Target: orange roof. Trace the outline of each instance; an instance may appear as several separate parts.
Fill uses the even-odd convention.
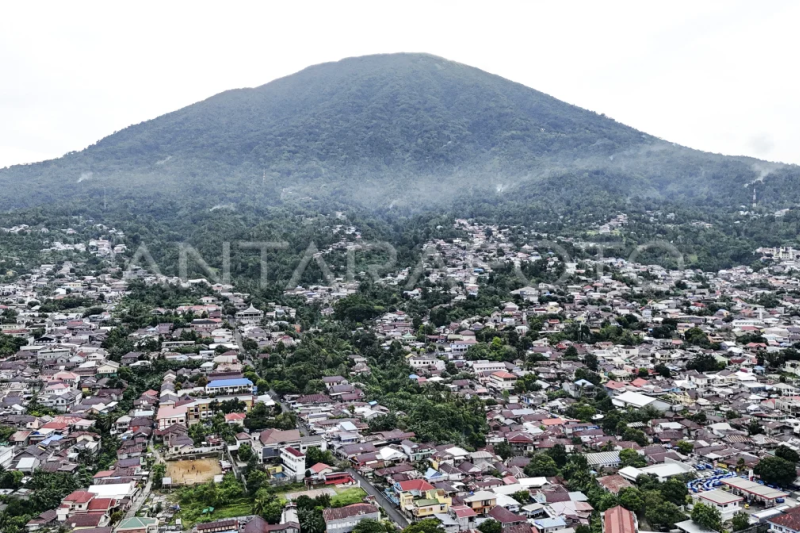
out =
[[[85,491],[74,491],[66,497],[65,496],[64,501],[68,501],[78,503],[87,503],[93,499],[95,495],[93,493]]]
[[[422,491],[433,490],[434,488],[431,484],[424,480],[420,479],[415,479],[401,482],[397,483],[402,492],[413,491]]]
[[[604,516],[604,525],[603,529],[605,533],[636,533],[634,517],[632,512],[620,506],[616,506],[607,510]]]
[[[91,512],[94,511],[104,511],[115,506],[116,506],[116,500],[113,498],[95,498],[88,504],[87,510]]]
[[[310,468],[310,470],[318,474],[319,473],[326,469],[328,469],[333,468],[328,465],[320,462],[321,463],[317,463]]]
[[[560,418],[555,418],[551,419],[548,419],[542,420],[542,425],[549,426],[554,426],[561,425],[565,423],[565,420]]]
[[[463,505],[458,505],[456,506],[452,506],[451,509],[453,511],[457,518],[467,518],[476,516],[475,511],[471,508],[467,506]]]
[[[59,422],[51,421],[41,427],[44,429],[48,429],[61,430],[66,428],[69,427],[69,424],[63,422]]]

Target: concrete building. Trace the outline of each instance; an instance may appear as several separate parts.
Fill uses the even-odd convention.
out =
[[[740,503],[744,498],[722,490],[714,490],[700,493],[696,496],[699,502],[716,508],[720,511],[723,521],[732,519],[734,514],[741,510]]]
[[[281,459],[284,466],[284,471],[287,476],[294,479],[296,481],[302,481],[305,477],[305,454],[290,446],[281,449]]]
[[[207,394],[227,394],[248,393],[252,394],[254,391],[254,385],[248,378],[239,378],[237,379],[225,379],[212,381],[207,384],[205,390]]]
[[[260,323],[264,316],[263,312],[255,308],[254,308],[251,303],[250,307],[244,310],[237,312],[235,316],[238,323],[248,325],[255,325]]]
[[[373,505],[362,503],[358,503],[339,508],[329,508],[323,510],[323,518],[325,522],[327,533],[350,533],[363,519],[380,520],[381,516],[379,510]]]

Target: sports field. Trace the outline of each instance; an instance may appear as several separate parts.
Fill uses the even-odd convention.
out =
[[[204,483],[213,480],[214,476],[223,473],[218,458],[204,458],[204,459],[173,461],[167,461],[166,477],[171,478],[173,485],[191,485]]]

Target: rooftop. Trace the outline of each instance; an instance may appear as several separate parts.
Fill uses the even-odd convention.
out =
[[[605,511],[603,518],[603,527],[604,533],[636,533],[637,530],[633,513],[620,506],[616,506]]]

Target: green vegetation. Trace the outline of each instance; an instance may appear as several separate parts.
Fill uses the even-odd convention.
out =
[[[219,507],[214,507],[213,513],[202,514],[202,510],[208,507],[203,507],[201,502],[193,504],[186,508],[182,507],[179,515],[182,520],[182,524],[186,527],[190,527],[199,522],[206,522],[228,518],[248,515],[252,513],[252,501],[247,498],[240,498],[226,503]]]
[[[621,467],[634,467],[641,468],[647,465],[647,462],[643,455],[632,449],[622,449],[619,454]]]
[[[739,511],[733,516],[732,521],[732,527],[733,531],[740,531],[746,529],[750,527],[750,518],[748,514],[743,511]]]
[[[335,508],[338,507],[342,507],[356,503],[362,502],[364,497],[366,494],[363,489],[356,487],[348,488],[340,492],[337,491],[337,494],[331,498],[331,506]]]
[[[0,334],[0,356],[8,356],[17,352],[23,346],[27,344],[25,339],[2,334]]]
[[[790,487],[797,477],[795,463],[792,462],[778,456],[766,457],[760,460],[758,464],[754,467],[753,472],[761,478],[766,484],[774,484],[783,487]]]
[[[205,522],[223,518],[251,514],[253,504],[251,499],[247,498],[242,487],[233,474],[226,474],[222,483],[218,484],[211,482],[189,487],[181,488],[177,494],[177,500],[181,507],[179,515],[186,527],[190,527],[198,522]],[[203,510],[211,507],[215,508],[213,513],[203,513]]]
[[[422,54],[396,54],[361,57],[315,66],[255,89],[229,91],[156,119],[124,129],[77,153],[71,153],[55,161],[0,170],[0,207],[32,206],[73,199],[104,199],[116,202],[162,197],[170,200],[212,198],[219,212],[234,210],[239,203],[270,204],[281,198],[298,203],[303,198],[358,201],[411,206],[423,201],[435,206],[441,197],[456,191],[487,193],[500,184],[519,184],[521,190],[558,200],[556,186],[573,198],[583,189],[623,200],[632,196],[746,203],[752,191],[742,186],[760,176],[751,159],[719,156],[679,147],[526,87],[461,64]],[[792,167],[776,168],[760,196],[793,202],[784,187],[798,175]]]
[[[411,524],[401,531],[404,533],[444,533],[445,530],[441,527],[441,523],[435,519],[424,519]]]
[[[360,520],[353,530],[353,533],[396,533],[396,528],[393,523],[389,523],[371,519]]]
[[[62,499],[73,491],[83,486],[88,486],[91,476],[82,471],[79,476],[63,473],[48,473],[37,469],[25,487],[32,491],[31,496],[25,500],[18,498],[8,498],[7,507],[0,512],[0,530],[4,533],[21,533],[26,523],[44,511],[58,507]]]
[[[781,445],[776,448],[774,455],[791,463],[796,463],[800,462],[800,455],[794,450],[784,445]]]
[[[722,521],[720,512],[716,507],[697,502],[694,506],[691,513],[691,519],[703,528],[718,531],[722,531]]]
[[[482,533],[502,533],[502,525],[494,519],[490,519],[485,521],[479,526],[478,525],[478,530]]]
[[[289,280],[299,259],[313,242],[319,250],[335,238],[330,229],[338,210],[362,230],[362,242],[389,241],[398,249],[398,265],[410,265],[421,251],[410,251],[424,239],[436,236],[437,220],[458,216],[545,229],[545,233],[592,240],[620,257],[630,255],[637,245],[657,241],[674,244],[692,266],[711,269],[753,262],[754,247],[798,243],[800,216],[793,211],[776,218],[774,208],[795,205],[800,197],[798,168],[704,153],[680,147],[498,77],[436,57],[416,54],[396,54],[349,59],[315,67],[255,89],[230,91],[151,121],[127,128],[80,152],[52,161],[0,170],[0,205],[18,210],[0,215],[0,225],[29,224],[34,232],[6,235],[0,249],[7,277],[31,264],[43,245],[37,229],[77,226],[82,219],[122,228],[132,251],[144,243],[165,274],[177,274],[178,242],[194,246],[215,272],[220,272],[222,242],[287,242],[286,250],[267,252],[269,282]],[[259,280],[262,273],[258,252],[231,246],[231,270],[235,279]],[[340,306],[339,316],[358,322],[375,315],[383,304],[355,298]],[[629,215],[629,225],[604,236],[595,227],[622,211]],[[626,343],[636,342],[626,324],[608,325],[600,333]],[[769,176],[756,184],[760,203],[753,216],[740,214],[740,205],[750,203],[752,183],[768,170]],[[664,250],[647,249],[638,254],[642,262],[676,262]],[[314,260],[301,282],[318,280],[322,273]],[[208,274],[194,261],[189,261],[189,275]],[[525,275],[535,274],[543,265],[525,265]],[[359,264],[367,258],[384,254],[356,253]],[[94,305],[71,296],[69,305]],[[447,318],[436,312],[435,324]],[[598,247],[581,253],[596,255]]]

